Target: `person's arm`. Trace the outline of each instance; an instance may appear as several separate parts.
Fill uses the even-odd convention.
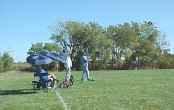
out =
[[[92,61],[92,59],[88,59],[87,58],[88,62]]]

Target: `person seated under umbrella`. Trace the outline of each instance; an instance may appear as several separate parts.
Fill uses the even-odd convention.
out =
[[[35,69],[36,72],[35,72],[34,76],[36,76],[40,77],[40,81],[43,85],[41,86],[44,87],[47,85],[43,84],[49,80],[48,76],[48,72],[44,70],[44,69],[39,66],[38,65]]]
[[[40,72],[41,76],[41,81],[45,82],[48,81],[48,72],[46,70],[42,69],[41,70]]]

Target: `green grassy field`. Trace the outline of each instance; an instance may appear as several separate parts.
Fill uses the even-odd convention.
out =
[[[138,70],[140,71],[132,70],[127,71],[94,71],[94,74],[96,81],[92,82],[86,81],[87,82],[82,82],[79,80],[81,76],[81,72],[72,72],[76,79],[75,85],[73,87],[68,89],[64,88],[59,88],[55,90],[43,91],[45,90],[32,90],[31,82],[33,78],[32,73],[24,72],[19,72],[15,71],[4,73],[0,73],[0,110],[64,110],[63,106],[61,102],[56,95],[55,91],[59,92],[65,102],[70,110],[174,110],[174,70]],[[64,75],[64,72],[57,72],[56,75],[58,79],[63,79]]]

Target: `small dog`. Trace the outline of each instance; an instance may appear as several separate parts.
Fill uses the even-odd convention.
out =
[[[71,74],[70,80],[68,81],[63,81],[62,83],[58,83],[58,87],[61,88],[69,88],[73,86],[74,82],[74,78]]]

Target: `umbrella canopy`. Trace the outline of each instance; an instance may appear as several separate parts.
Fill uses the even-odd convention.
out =
[[[53,62],[54,60],[46,56],[39,54],[34,54],[36,55],[32,55],[28,57],[27,58],[27,62],[33,65],[37,66],[45,64],[49,64]]]
[[[64,57],[59,56],[57,53],[45,50],[41,51],[40,53],[32,55],[28,57],[27,58],[27,62],[33,65],[37,65],[36,66],[38,65],[49,64],[53,62],[54,61],[58,61],[62,63],[65,63],[64,59],[62,58]]]
[[[53,60],[58,61],[62,63],[66,63],[65,62],[63,58],[64,57],[59,56],[56,52],[46,51],[48,50],[44,50],[40,52],[41,55],[51,58]]]

